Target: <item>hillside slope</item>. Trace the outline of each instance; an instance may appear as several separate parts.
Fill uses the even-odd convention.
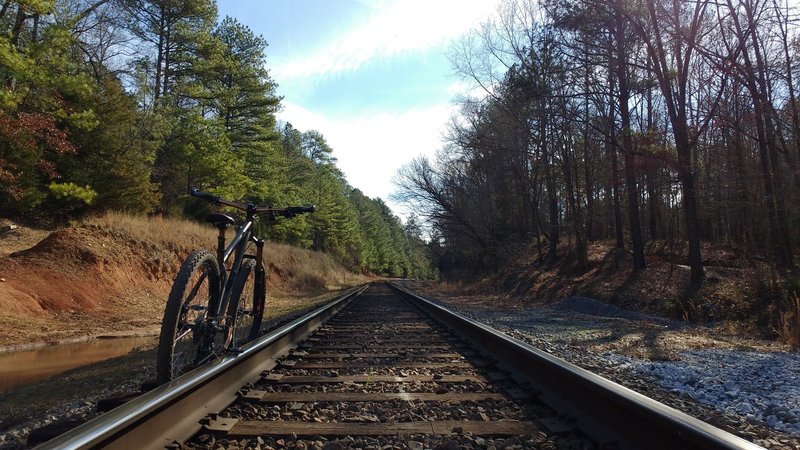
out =
[[[181,262],[194,248],[210,248],[216,241],[216,229],[191,222],[159,218],[134,217],[122,214],[109,214],[48,234],[20,227],[8,230],[0,236],[0,325],[10,332],[0,335],[0,347],[20,347],[43,341],[58,341],[104,334],[148,334],[157,333],[167,295]],[[351,274],[324,254],[268,243],[265,254],[270,267],[268,301],[272,311],[299,297],[313,297],[331,290],[366,281],[364,277]],[[43,235],[47,236],[31,247],[25,248]]]
[[[789,343],[795,340],[786,334],[797,333],[797,318],[792,319],[791,313],[778,308],[785,306],[787,294],[786,281],[778,278],[769,265],[759,260],[746,260],[727,247],[704,245],[703,253],[706,276],[699,287],[690,286],[690,268],[686,265],[687,249],[665,241],[649,242],[646,248],[647,268],[637,273],[633,271],[632,257],[629,252],[615,249],[612,241],[602,241],[589,244],[589,269],[584,272],[576,272],[574,259],[563,257],[553,264],[539,261],[536,246],[519,246],[516,253],[496,272],[475,283],[454,285],[448,289],[454,292],[468,292],[488,294],[498,303],[507,306],[549,305],[571,296],[590,297],[625,309],[658,315],[669,319],[686,320],[697,323],[721,325],[737,332],[768,338],[782,338]],[[559,253],[566,256],[569,252],[566,246]]]

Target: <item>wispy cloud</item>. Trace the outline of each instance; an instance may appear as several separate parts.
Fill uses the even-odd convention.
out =
[[[394,190],[391,180],[399,167],[421,154],[431,155],[442,146],[441,138],[448,120],[456,106],[446,103],[424,108],[416,108],[398,113],[389,112],[360,117],[325,117],[289,102],[283,102],[284,108],[279,118],[292,124],[299,130],[316,130],[322,133],[334,151],[333,155],[338,159],[337,166],[345,173],[349,183],[371,197],[382,197],[385,201]]]
[[[444,44],[474,26],[495,10],[496,0],[398,0],[394,1],[368,0],[362,2],[374,11],[368,20],[355,25],[347,32],[335,38],[325,45],[308,54],[280,62],[273,70],[273,75],[278,81],[327,75],[355,70],[370,61],[382,58],[388,58],[408,52],[418,51]]]

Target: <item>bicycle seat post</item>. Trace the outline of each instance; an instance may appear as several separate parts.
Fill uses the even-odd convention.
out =
[[[215,226],[219,230],[217,251],[216,253],[218,261],[220,265],[220,275],[224,278],[225,269],[224,266],[224,257],[226,237],[226,231],[228,227],[235,224],[235,220],[231,217],[220,213],[210,213],[205,218],[205,220]]]
[[[225,253],[225,232],[229,227],[219,227],[219,233],[217,236],[217,260],[222,262],[222,258]]]
[[[226,234],[227,226],[218,226],[219,233],[218,234],[217,255],[217,259],[220,265],[220,271],[224,273],[224,257],[226,238]]]

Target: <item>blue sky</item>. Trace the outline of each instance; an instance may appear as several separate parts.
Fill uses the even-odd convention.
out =
[[[278,84],[278,94],[284,97],[278,119],[288,122],[301,131],[315,129],[325,136],[350,184],[371,197],[381,197],[399,214],[405,215],[402,207],[389,202],[388,196],[394,189],[391,180],[398,168],[420,154],[432,155],[440,147],[445,125],[455,109],[452,100],[465,84],[454,76],[446,54],[451,42],[486,19],[495,9],[493,0],[218,0],[220,17],[232,16],[268,40],[267,58],[271,76]]]

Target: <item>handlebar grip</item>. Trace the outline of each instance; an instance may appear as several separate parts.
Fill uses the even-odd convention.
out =
[[[198,188],[192,187],[190,190],[190,196],[197,197],[203,199],[215,205],[219,205],[220,197],[200,191]]]
[[[314,205],[307,205],[303,206],[298,206],[288,207],[287,210],[288,213],[293,215],[294,214],[311,213],[315,212],[315,208],[316,209]]]

